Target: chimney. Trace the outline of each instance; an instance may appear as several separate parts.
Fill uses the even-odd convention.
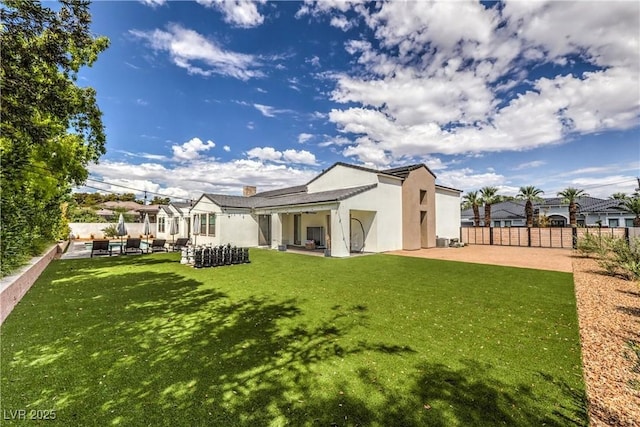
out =
[[[249,197],[255,195],[257,191],[257,188],[254,186],[244,186],[243,189],[243,196],[245,197]]]

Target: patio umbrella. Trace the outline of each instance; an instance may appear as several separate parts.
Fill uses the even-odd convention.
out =
[[[169,234],[172,235],[172,243],[175,239],[174,238],[175,234],[178,234],[179,231],[177,222],[177,218],[173,218],[171,221],[170,230],[169,229]]]
[[[198,215],[194,215],[193,219],[192,234],[194,237],[194,247],[196,244],[196,236],[199,235],[200,218],[199,213]]]
[[[148,213],[145,213],[143,228],[143,233],[146,237],[147,249],[147,252],[149,247],[148,242],[148,236],[150,233],[150,225]]]
[[[125,226],[124,217],[122,213],[120,213],[118,223],[116,227],[117,235],[120,236],[120,241],[121,245],[120,246],[122,251],[122,236],[126,235],[127,231]]]

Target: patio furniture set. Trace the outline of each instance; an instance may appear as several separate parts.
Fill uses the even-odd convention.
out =
[[[128,238],[124,242],[116,242],[104,239],[94,240],[91,245],[91,257],[102,255],[106,255],[110,256],[115,254],[117,255],[140,254],[147,253],[176,251],[180,250],[188,245],[188,238],[179,238],[172,242],[167,243],[165,239],[155,239],[150,243],[144,242],[139,238]]]

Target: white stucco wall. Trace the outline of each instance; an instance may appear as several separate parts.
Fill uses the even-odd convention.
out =
[[[375,238],[367,239],[365,250],[375,252],[383,252],[402,248],[402,189],[400,180],[381,180],[376,188],[372,189],[341,202],[341,208],[347,211],[346,222],[347,238],[349,234],[349,210],[376,211],[371,230],[376,233]],[[334,253],[332,244],[332,257]]]
[[[309,193],[361,186],[366,185],[373,184],[378,182],[377,174],[348,167],[338,165],[321,176],[307,186]]]
[[[236,212],[227,214],[223,213],[218,215],[216,223],[216,237],[219,241],[214,244],[226,244],[230,243],[232,246],[245,247],[253,247],[258,246],[258,225],[257,216],[246,212],[242,213]]]
[[[461,201],[459,193],[436,187],[436,198],[435,202],[436,206],[436,235],[441,238],[459,238],[460,234],[461,217],[460,204]]]
[[[77,239],[91,239],[91,235],[93,235],[95,239],[101,239],[105,238],[102,230],[109,225],[116,225],[113,223],[69,223],[69,227],[71,228],[71,234]],[[125,223],[125,227],[129,236],[133,237],[138,237],[143,234],[144,223]],[[152,223],[150,226],[150,234],[156,236],[156,224]]]

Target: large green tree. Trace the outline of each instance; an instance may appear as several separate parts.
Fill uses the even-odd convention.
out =
[[[498,202],[499,199],[497,193],[499,191],[497,187],[486,186],[480,189],[481,198],[484,204],[484,227],[491,227],[491,205]]]
[[[557,193],[557,196],[561,197],[563,202],[569,204],[569,218],[570,226],[574,228],[577,227],[577,216],[578,200],[582,197],[588,197],[588,194],[583,190],[572,187],[569,187]]]
[[[516,197],[526,201],[525,204],[526,226],[530,228],[533,227],[533,203],[542,200],[540,195],[544,193],[541,189],[539,189],[534,186],[523,186],[525,187],[520,187],[519,192]]]
[[[0,42],[2,53],[0,78],[1,114],[2,119],[0,123],[1,199],[0,259],[3,274],[15,267],[26,257],[36,254],[44,242],[54,240],[66,232],[60,206],[68,195],[70,187],[84,182],[88,175],[87,167],[90,162],[96,162],[105,151],[105,137],[101,112],[97,105],[95,89],[77,85],[77,74],[82,67],[92,65],[100,53],[108,47],[109,39],[94,36],[90,30],[91,17],[88,2],[80,0],[64,0],[56,4],[56,11],[32,1],[5,0],[0,9]]]

